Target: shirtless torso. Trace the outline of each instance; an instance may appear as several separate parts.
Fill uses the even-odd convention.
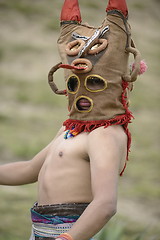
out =
[[[123,168],[126,160],[127,148],[127,138],[126,134],[121,126],[111,126],[106,128],[100,127],[94,130],[90,133],[82,133],[70,139],[64,139],[64,128],[61,128],[54,140],[31,160],[6,164],[0,166],[0,185],[19,185],[31,183],[38,181],[38,205],[43,205],[61,203],[90,203],[84,212],[68,233],[75,239],[88,239],[98,232],[109,220],[116,213],[117,197],[118,181],[119,175]]]
[[[87,139],[88,135],[87,133],[83,133],[74,138],[64,139],[64,133],[61,133],[53,142],[50,146],[44,163],[39,174],[38,180],[39,184],[39,190],[38,203],[41,205],[45,204],[49,204],[69,202],[89,202],[92,200],[91,185],[90,166],[89,157],[87,153]]]
[[[75,137],[74,138],[64,139],[64,132],[61,132],[49,146],[47,151],[44,163],[40,171],[38,178],[39,185],[38,190],[38,201],[39,205],[72,202],[91,202],[93,198],[92,194],[91,179],[91,168],[92,163],[90,159],[89,152],[91,141],[90,135],[93,135],[93,137],[101,132],[108,132],[108,129],[101,128],[96,130],[92,133],[82,133]],[[96,145],[94,147],[95,155],[105,143],[97,139]],[[124,152],[120,160],[120,164],[119,173],[123,168],[125,163],[126,153],[124,148]],[[110,128],[117,129],[119,132],[123,131],[120,126],[116,126]],[[98,163],[103,162],[103,159],[100,159]],[[106,149],[107,147],[107,140],[106,142]]]

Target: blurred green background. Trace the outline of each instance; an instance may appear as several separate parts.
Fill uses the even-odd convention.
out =
[[[58,37],[59,21],[59,15],[63,0],[0,0],[0,164],[4,163],[30,159],[51,141],[63,122],[67,117],[67,105],[66,98],[62,96],[54,96],[47,83],[47,75],[50,68],[60,61],[57,50],[56,42]],[[160,89],[158,83],[160,72],[159,64],[160,60],[160,32],[159,27],[160,17],[159,13],[160,5],[160,0],[128,0],[133,36],[137,46],[148,65],[148,72],[138,78],[131,96],[131,109],[134,114],[135,118],[130,126],[133,138],[130,158],[124,176],[120,178],[119,191],[118,212],[104,230],[98,239],[115,240],[160,240],[160,234],[160,170],[160,155],[159,151],[160,145]],[[0,186],[0,240],[25,240],[29,238],[31,225],[29,210],[36,198],[36,184],[17,187]],[[105,14],[106,1],[88,0],[80,0],[81,9],[83,20],[99,26]],[[64,88],[63,71],[56,73],[56,80],[59,87]]]

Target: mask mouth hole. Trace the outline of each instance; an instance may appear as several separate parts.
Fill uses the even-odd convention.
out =
[[[73,69],[71,70],[75,73],[87,73],[91,71],[93,66],[92,65],[91,61],[87,60],[89,59],[81,58],[77,58],[79,59],[75,59],[71,64],[73,66],[81,68],[79,69]]]
[[[77,67],[86,69],[87,68],[87,64],[85,63],[77,63],[75,66]]]
[[[90,112],[93,106],[93,104],[92,99],[89,98],[85,96],[79,96],[81,97],[77,98],[76,103],[76,109],[81,112]]]

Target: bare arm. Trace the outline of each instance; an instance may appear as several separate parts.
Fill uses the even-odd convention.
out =
[[[72,228],[68,233],[75,239],[87,240],[94,236],[110,219],[114,215],[116,211],[117,199],[117,188],[121,162],[126,152],[126,145],[127,141],[126,136],[123,130],[119,125],[115,127],[109,127],[106,129],[100,128],[96,130],[89,134],[89,143],[88,150],[90,158],[91,170],[91,176],[93,197],[93,201],[89,205],[81,216]]]
[[[46,154],[47,156],[48,147],[47,145],[47,147],[37,154],[32,160],[28,161],[23,161],[5,164],[0,166],[0,184],[3,185],[12,185],[12,186],[16,185],[20,185],[32,183],[37,181],[38,174],[45,159]]]
[[[46,147],[36,155],[33,159],[29,161],[25,161],[10,163],[2,165],[0,165],[0,185],[12,185],[12,186],[16,185],[20,185],[32,183],[37,181],[39,172],[46,158],[48,152],[52,143],[62,132],[63,130],[63,128],[61,128],[54,140]]]

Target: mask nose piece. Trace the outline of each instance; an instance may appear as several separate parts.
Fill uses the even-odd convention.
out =
[[[71,64],[71,66],[75,67],[79,67],[79,70],[78,68],[72,69],[73,72],[77,74],[80,73],[87,73],[91,71],[93,67],[93,66],[90,60],[83,58],[77,58],[79,59],[75,59]]]

